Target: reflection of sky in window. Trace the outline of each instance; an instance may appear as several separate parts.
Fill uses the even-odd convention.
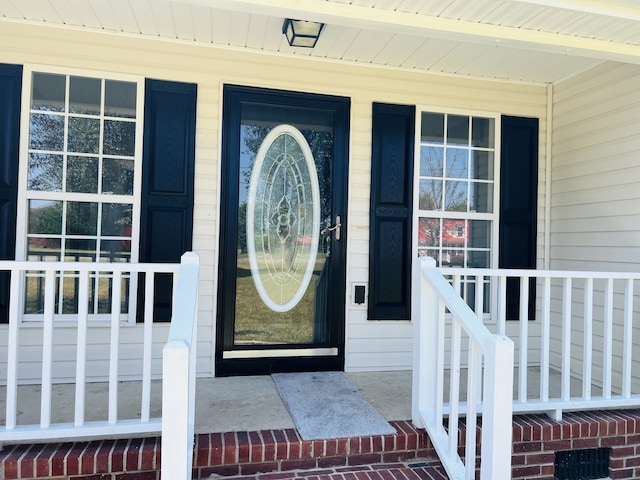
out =
[[[467,182],[459,181],[447,181],[445,184],[445,210],[450,211],[467,211],[467,191],[468,187]]]
[[[460,149],[448,148],[446,154],[446,177],[453,178],[468,178],[468,149]]]
[[[420,176],[424,176],[441,177],[443,174],[443,166],[444,148],[431,146],[422,146],[421,149]]]

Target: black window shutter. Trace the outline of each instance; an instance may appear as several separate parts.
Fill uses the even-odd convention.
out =
[[[18,181],[20,109],[21,101],[22,65],[0,64],[0,260],[11,260],[15,259],[16,226]],[[7,323],[9,311],[10,272],[0,272],[0,323]]]
[[[414,140],[415,132],[415,106],[374,103],[372,114],[372,146],[369,263],[369,289],[368,318],[372,320],[393,319],[410,319],[411,301],[411,262]]]
[[[139,257],[140,262],[179,262],[182,254],[192,248],[194,189],[195,141],[196,104],[197,86],[193,84],[179,83],[148,79],[145,86],[145,105],[143,167],[141,210],[140,250]],[[172,290],[172,280],[170,275],[156,275],[155,291],[154,321],[170,321]],[[139,296],[144,291],[140,287]]]
[[[499,268],[536,269],[537,214],[538,164],[538,136],[539,120],[534,118],[502,116],[501,162],[500,171],[501,178],[500,195],[499,245]],[[519,315],[520,290],[519,279],[513,278],[507,280],[507,319],[517,319]],[[533,319],[535,315],[535,279],[531,279],[529,287],[529,318]]]

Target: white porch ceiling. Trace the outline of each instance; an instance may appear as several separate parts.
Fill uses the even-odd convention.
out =
[[[306,56],[325,60],[482,78],[532,83],[553,83],[576,74],[607,60],[640,64],[640,0],[263,0],[0,0],[0,29],[3,21],[20,22],[66,28],[77,28],[120,35],[130,35],[299,57]],[[286,17],[320,21],[327,25],[314,49],[291,48],[280,31]]]

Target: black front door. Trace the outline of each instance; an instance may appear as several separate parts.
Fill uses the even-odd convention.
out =
[[[349,117],[349,99],[345,98],[226,85],[223,97],[223,131],[221,199],[221,226],[217,326],[216,375],[269,373],[279,371],[342,370],[344,365],[344,328],[347,172]]]

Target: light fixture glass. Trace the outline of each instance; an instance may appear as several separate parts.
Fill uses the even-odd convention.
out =
[[[290,46],[311,48],[315,47],[316,43],[325,24],[318,22],[290,19],[285,19],[282,30],[285,35]]]

